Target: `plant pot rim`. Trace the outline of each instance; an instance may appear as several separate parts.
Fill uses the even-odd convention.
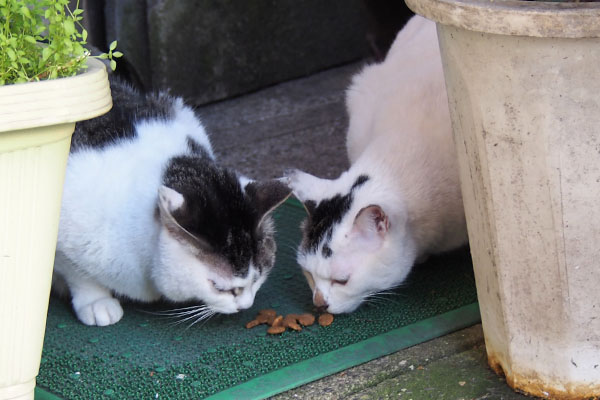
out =
[[[71,123],[92,118],[105,113],[112,107],[112,102],[107,72],[104,64],[98,60],[91,58],[87,60],[88,68],[76,76],[36,82],[0,86],[0,135],[4,132],[67,123]]]
[[[554,2],[507,0],[406,0],[407,5],[416,13],[444,25],[449,25],[469,30],[495,34],[521,36],[569,38],[600,37],[600,3],[596,2],[575,3],[571,2]]]

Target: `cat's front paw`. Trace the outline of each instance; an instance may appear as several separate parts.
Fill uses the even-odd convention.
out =
[[[75,309],[76,314],[80,321],[86,325],[97,326],[105,326],[114,324],[122,318],[123,314],[123,310],[118,300],[111,297],[105,297],[94,301],[91,303]]]
[[[284,176],[279,180],[286,185],[292,190],[294,195],[301,201],[308,200],[309,196],[309,191],[311,187],[311,184],[316,178],[309,174],[304,172],[297,169],[289,169],[284,172]]]

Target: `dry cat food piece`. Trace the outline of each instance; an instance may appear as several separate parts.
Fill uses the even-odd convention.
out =
[[[301,331],[303,326],[305,327],[313,325],[315,321],[315,316],[309,313],[299,314],[289,314],[284,317],[283,315],[277,315],[276,311],[272,309],[263,309],[265,310],[260,310],[256,318],[246,324],[246,328],[249,329],[261,324],[267,324],[271,327],[267,328],[267,333],[272,334],[280,334],[286,331],[287,328],[297,331]],[[319,316],[318,321],[319,325],[324,326],[328,326],[332,323],[334,318],[332,314],[324,313]]]
[[[278,325],[280,326],[271,326],[271,327],[267,329],[267,333],[272,334],[279,334],[283,333],[286,329],[283,325]]]
[[[276,318],[276,315],[268,315],[267,318],[267,323],[269,326],[273,326],[274,322]]]
[[[288,314],[283,320],[283,325],[284,327],[292,329],[296,331],[301,331],[302,329],[300,325],[297,322],[298,315],[294,314]]]
[[[269,317],[263,314],[259,314],[256,318],[256,319],[259,323],[260,324],[264,324],[268,322]]]
[[[315,323],[315,318],[312,314],[306,313],[297,316],[297,319],[300,324],[304,326],[310,326]]]
[[[275,317],[271,325],[272,326],[283,326],[283,316],[280,315]]]
[[[332,323],[334,318],[332,314],[326,313],[319,315],[318,321],[319,325],[324,326],[328,326]]]
[[[264,315],[268,317],[275,317],[277,314],[275,310],[271,309],[264,309],[259,311],[259,315]]]
[[[261,324],[260,323],[256,318],[255,320],[249,321],[246,325],[245,327],[248,329],[250,329]]]

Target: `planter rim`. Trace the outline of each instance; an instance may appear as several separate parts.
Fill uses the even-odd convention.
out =
[[[92,118],[105,113],[112,107],[112,101],[106,69],[103,63],[90,57],[87,61],[88,68],[76,76],[36,82],[0,86],[0,133],[10,131],[75,122]]]
[[[495,34],[520,36],[570,38],[600,37],[600,3],[596,2],[575,3],[571,2],[556,2],[505,0],[406,0],[407,5],[416,13],[443,25],[449,25],[469,30]]]

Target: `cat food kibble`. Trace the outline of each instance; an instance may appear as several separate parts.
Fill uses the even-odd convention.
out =
[[[263,314],[259,314],[256,318],[259,324],[266,324],[268,322],[269,318],[268,316]]]
[[[328,326],[332,323],[334,318],[332,314],[326,313],[319,315],[318,321],[319,325],[324,326]]]
[[[313,325],[315,321],[315,316],[309,313],[299,314],[277,315],[275,310],[268,309],[260,311],[254,320],[250,321],[246,324],[246,328],[250,329],[262,324],[267,324],[269,327],[266,332],[273,335],[285,332],[287,328],[297,331],[302,331],[302,327],[305,327]],[[319,316],[318,321],[319,325],[324,327],[332,324],[334,318],[332,314],[324,313]]]
[[[268,317],[275,317],[277,314],[275,310],[271,309],[264,309],[259,311],[259,315],[264,315]]]
[[[283,316],[280,315],[275,317],[271,325],[274,327],[277,326],[283,326]]]
[[[250,329],[254,327],[259,325],[261,323],[256,319],[251,321],[250,321],[245,325],[246,329]]]
[[[297,318],[299,317],[295,314],[288,314],[283,320],[283,325],[284,327],[292,329],[296,331],[300,331],[302,330],[301,326],[297,323]]]
[[[272,334],[279,334],[283,333],[286,329],[283,325],[278,325],[280,326],[271,326],[271,327],[267,329],[267,333]]]
[[[306,313],[298,316],[297,319],[300,324],[304,326],[310,326],[315,322],[315,318],[312,314]]]

